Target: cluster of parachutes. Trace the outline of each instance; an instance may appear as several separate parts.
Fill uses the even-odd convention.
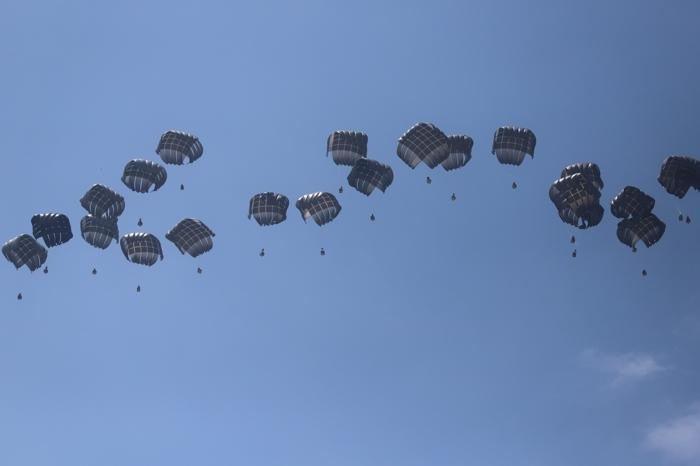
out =
[[[79,201],[87,213],[80,221],[81,236],[89,244],[100,249],[107,249],[113,241],[119,241],[122,253],[129,262],[149,266],[164,258],[160,240],[152,233],[134,232],[119,237],[118,220],[126,206],[124,197],[106,185],[94,184]],[[587,162],[566,166],[548,191],[562,221],[580,229],[585,229],[599,225],[605,212],[600,202],[603,183],[599,167],[595,163]],[[422,162],[432,170],[440,164],[446,172],[464,167],[472,158],[473,139],[465,135],[446,135],[434,124],[422,122],[414,125],[398,139],[397,156],[412,169]],[[331,155],[336,165],[351,167],[347,178],[348,184],[366,196],[370,196],[376,188],[384,193],[394,181],[394,172],[389,165],[368,158],[368,137],[365,133],[352,131],[334,131],[327,139],[326,156]],[[25,265],[32,272],[47,262],[48,249],[71,241],[73,236],[68,216],[60,213],[45,213],[32,216],[32,235],[23,234],[9,240],[2,247],[3,255],[18,269]],[[639,240],[649,247],[659,241],[665,232],[666,224],[652,213],[656,200],[634,186],[627,186],[611,202],[611,213],[620,220],[617,227],[617,238],[634,251]],[[531,129],[505,126],[497,129],[493,138],[491,152],[501,164],[520,165],[528,154],[534,158],[536,138]],[[700,191],[700,161],[686,156],[672,156],[663,161],[658,181],[668,192],[682,199],[691,187]],[[214,232],[200,220],[184,218],[165,235],[181,253],[196,257],[212,249]],[[180,131],[167,131],[162,135],[155,151],[165,164],[180,165],[192,163],[203,155],[203,146],[197,137]],[[121,180],[132,192],[141,193],[157,191],[167,182],[166,168],[153,161],[135,159],[126,163]],[[338,217],[342,208],[337,198],[329,192],[313,192],[299,197],[295,205],[305,223],[309,218],[321,227]],[[250,198],[248,219],[253,218],[261,226],[276,225],[286,220],[290,199],[281,193],[261,192]],[[45,247],[36,240],[43,239]]]
[[[599,224],[603,217],[604,210],[600,203],[601,191],[604,187],[599,168],[595,163],[579,163],[565,167],[562,171],[560,177],[550,186],[549,195],[550,199],[554,204],[562,221],[581,229],[585,229]]]
[[[473,139],[465,135],[446,135],[434,124],[422,122],[414,125],[398,139],[397,156],[412,169],[422,162],[431,169],[441,165],[447,172],[463,167],[472,159]],[[387,164],[368,158],[368,137],[365,133],[354,131],[335,131],[328,136],[326,144],[326,156],[330,155],[336,165],[351,167],[347,178],[348,184],[362,194],[369,196],[377,189],[385,193],[394,180],[394,170]],[[531,129],[503,127],[497,130],[494,136],[492,151],[503,164],[520,165],[527,154],[533,157],[536,139]],[[249,202],[249,219],[253,217],[260,226],[274,225],[284,221],[289,204],[289,198],[283,194],[272,192],[262,192],[252,196]],[[305,222],[310,217],[321,227],[337,217],[341,210],[341,206],[334,194],[327,192],[314,192],[299,197],[295,205]],[[370,220],[375,221],[375,216],[371,213]],[[457,199],[453,192],[452,200]],[[339,193],[344,192],[341,185]]]
[[[103,250],[108,248],[114,240],[119,242],[123,255],[129,262],[149,266],[164,258],[160,239],[151,233],[137,232],[128,233],[119,238],[118,219],[127,206],[124,197],[109,187],[96,183],[80,198],[80,203],[87,213],[80,221],[81,236],[89,245]],[[32,216],[32,235],[22,234],[6,242],[2,249],[3,255],[18,269],[25,265],[31,271],[38,269],[47,261],[48,249],[66,243],[73,237],[70,221],[64,213],[44,213]],[[200,220],[185,218],[165,235],[181,253],[195,257],[212,249],[214,232]],[[181,165],[194,162],[203,155],[203,146],[196,136],[178,131],[167,131],[162,135],[155,151],[166,164]],[[136,193],[147,193],[157,191],[167,182],[167,170],[161,165],[150,160],[134,159],[125,165],[121,179],[124,185]],[[46,248],[39,243],[37,239],[43,239]],[[48,273],[46,266],[43,273]],[[93,268],[93,275],[98,272]]]

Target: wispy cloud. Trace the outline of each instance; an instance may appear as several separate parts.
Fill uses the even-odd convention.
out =
[[[690,411],[681,416],[663,423],[649,431],[646,438],[646,443],[649,447],[657,450],[663,453],[672,459],[695,464],[700,464],[700,404],[696,404],[690,407]]]
[[[648,378],[653,375],[665,369],[657,360],[654,356],[644,353],[633,353],[611,354],[603,353],[594,349],[588,349],[583,352],[581,357],[583,362],[587,365],[612,376],[612,384],[615,386]]]

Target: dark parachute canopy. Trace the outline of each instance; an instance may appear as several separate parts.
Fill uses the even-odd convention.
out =
[[[2,248],[2,252],[6,259],[14,264],[17,270],[25,265],[32,272],[41,267],[47,259],[48,251],[31,236],[27,234],[23,234],[6,242]]]
[[[390,166],[381,163],[377,161],[365,158],[357,161],[347,178],[349,184],[360,192],[368,196],[372,193],[375,187],[383,192],[390,186],[393,181],[393,171]]]
[[[639,217],[643,217],[651,213],[655,204],[654,198],[648,195],[636,187],[631,186],[627,186],[611,201],[611,211],[614,216],[622,219]]]
[[[296,207],[300,212],[305,223],[308,218],[312,218],[320,226],[321,226],[335,219],[341,210],[341,206],[333,194],[326,192],[318,192],[307,194],[299,198],[296,203]]]
[[[160,242],[157,237],[149,233],[137,232],[139,233],[130,233],[123,236],[120,241],[120,245],[123,253],[127,260],[134,263],[144,265],[151,266],[157,262],[158,258],[163,259],[163,254]]]
[[[80,203],[92,216],[97,217],[115,218],[122,214],[125,208],[125,202],[122,196],[104,185],[96,184],[91,187],[81,199]]]
[[[582,229],[597,225],[602,219],[604,212],[603,208],[599,202],[601,196],[600,192],[592,182],[581,173],[577,173],[559,179],[552,184],[549,191],[549,196],[551,200],[555,205],[562,220],[567,223]]]
[[[81,235],[88,244],[101,249],[105,249],[110,245],[112,241],[117,241],[119,237],[119,233],[116,218],[109,218],[95,217],[88,215],[82,218],[80,223]]]
[[[641,240],[648,248],[661,239],[665,231],[666,225],[652,213],[645,216],[627,219],[624,219],[618,223],[617,232],[618,239],[623,243],[636,250],[636,243]]]
[[[156,152],[166,164],[172,164],[181,165],[185,163],[192,163],[203,155],[203,146],[197,137],[193,135],[179,131],[169,130],[161,136]]]
[[[52,213],[36,214],[31,219],[34,238],[43,238],[45,245],[50,248],[68,242],[73,236],[69,219],[65,214]]]
[[[338,165],[344,165],[353,166],[359,160],[367,156],[367,151],[368,137],[365,133],[350,131],[336,131],[329,135],[327,142],[327,155],[331,154],[334,162]]]
[[[570,165],[564,168],[561,173],[560,178],[575,174],[580,173],[590,181],[598,190],[602,190],[604,186],[600,170],[597,164],[589,162],[585,163],[578,163]]]
[[[443,168],[447,171],[455,170],[464,166],[470,161],[472,156],[473,140],[472,138],[464,135],[452,135],[448,137],[449,156],[441,163]]]
[[[167,179],[167,173],[164,167],[154,162],[146,160],[135,159],[128,162],[124,169],[123,175],[121,179],[124,184],[130,189],[139,193],[148,193],[152,186],[154,192],[163,186]]]
[[[397,155],[408,165],[413,169],[422,161],[431,169],[442,163],[450,155],[448,140],[447,136],[438,128],[433,124],[421,122],[415,125],[399,138],[397,150]]]
[[[175,244],[175,245],[182,254],[186,253],[193,257],[196,257],[212,249],[215,233],[201,221],[189,218],[185,218],[166,234],[166,238]]]
[[[528,153],[533,159],[536,142],[535,134],[530,130],[525,128],[509,127],[502,127],[497,129],[494,135],[492,149],[492,154],[496,155],[499,162],[503,164],[520,165]]]
[[[665,188],[667,192],[679,198],[683,198],[686,194],[690,187],[700,191],[700,160],[685,156],[668,156],[662,164],[661,171],[657,181]]]
[[[264,226],[274,225],[282,222],[286,219],[286,215],[289,204],[289,199],[285,196],[281,194],[270,192],[262,192],[254,195],[250,200],[248,218],[254,217],[258,224]]]

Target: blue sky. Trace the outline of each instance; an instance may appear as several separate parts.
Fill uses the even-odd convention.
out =
[[[681,201],[665,193],[655,180],[662,160],[670,154],[698,155],[700,47],[696,32],[700,5],[693,1],[587,2],[307,2],[234,4],[230,2],[8,2],[0,19],[0,125],[3,134],[2,241],[30,230],[31,215],[49,210],[70,216],[77,237],[48,254],[49,275],[0,266],[0,465],[387,465],[700,465],[700,326],[698,278],[700,193],[692,191]],[[546,193],[563,166],[582,160],[601,165],[605,204],[628,183],[656,197],[656,212],[669,226],[659,244],[634,254],[615,238],[615,222],[608,211],[600,226],[580,233],[560,221]],[[287,223],[264,229],[246,218],[249,197],[270,189],[291,197],[344,185],[347,171],[325,157],[325,137],[336,128],[367,132],[370,156],[394,167],[394,185],[367,198],[346,186],[339,218],[323,228],[304,223],[292,206]],[[151,231],[163,240],[165,260],[150,268],[127,263],[116,244],[104,252],[87,246],[77,233],[83,192],[98,181],[119,190],[127,199],[119,231]],[[417,121],[431,121],[448,133],[466,133],[475,139],[472,162],[458,172],[411,170],[395,155],[397,137]],[[169,181],[159,192],[143,196],[129,191],[119,181],[124,164],[134,157],[158,160],[154,152],[160,133],[173,127],[199,135],[206,154],[192,166],[168,167]],[[532,128],[538,138],[535,158],[518,167],[501,166],[489,152],[493,130],[508,123]],[[197,259],[181,255],[163,235],[183,217],[200,218],[216,232],[214,251]],[[577,233],[578,258],[571,259],[570,234]],[[690,225],[677,223],[678,210],[697,220]]]

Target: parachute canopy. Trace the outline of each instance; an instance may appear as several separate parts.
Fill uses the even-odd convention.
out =
[[[156,152],[166,164],[172,164],[181,165],[187,163],[192,163],[203,155],[203,146],[197,137],[193,135],[179,131],[169,130],[161,136]]]
[[[618,224],[617,229],[617,237],[623,243],[636,250],[636,243],[641,240],[648,248],[660,240],[665,231],[666,225],[652,213],[645,216],[621,220]]]
[[[120,194],[101,184],[96,184],[91,187],[81,199],[80,203],[92,216],[97,217],[115,218],[122,214],[125,208],[125,203],[124,199]]]
[[[611,201],[611,212],[615,217],[624,219],[629,218],[642,217],[651,213],[655,203],[654,198],[646,194],[636,187],[631,186],[627,186]]]
[[[580,173],[576,173],[559,179],[552,184],[549,191],[549,196],[551,200],[555,205],[562,220],[567,223],[582,229],[597,225],[602,219],[604,211],[599,202],[601,196],[600,192],[590,180]]]
[[[286,215],[289,204],[289,199],[285,196],[281,194],[269,192],[255,194],[250,200],[248,218],[254,217],[258,224],[264,226],[274,225],[282,222],[286,219]]]
[[[53,213],[35,214],[31,219],[34,238],[43,238],[45,245],[50,248],[68,242],[73,236],[69,219],[65,214]]]
[[[329,135],[327,142],[327,155],[331,154],[336,165],[344,165],[353,166],[358,160],[367,156],[367,151],[368,137],[365,133],[350,131],[336,131]]]
[[[347,178],[349,184],[363,194],[369,196],[375,188],[380,189],[383,193],[393,181],[393,171],[390,166],[381,163],[376,161],[364,158],[357,161]]]
[[[580,173],[590,181],[599,191],[603,189],[604,185],[598,165],[591,162],[584,163],[578,163],[570,165],[564,168],[561,173],[560,178],[575,174]]]
[[[333,194],[326,192],[318,192],[307,194],[299,198],[296,203],[296,207],[300,212],[305,223],[308,218],[312,218],[320,226],[321,226],[335,219],[341,210],[341,206]]]
[[[503,164],[517,165],[521,165],[526,155],[530,155],[534,159],[534,151],[536,143],[536,138],[534,133],[530,130],[525,128],[509,127],[500,127],[494,134],[492,149],[492,154],[496,155],[499,162]]]
[[[6,259],[14,264],[17,270],[25,265],[32,272],[41,267],[47,259],[48,253],[46,249],[41,245],[31,236],[27,234],[23,234],[6,242],[2,248],[2,252]]]
[[[449,146],[447,136],[438,128],[433,124],[421,122],[413,126],[404,134],[398,140],[397,154],[409,167],[414,168],[422,161],[431,169],[442,163],[449,155]]]
[[[88,215],[81,219],[80,225],[81,235],[88,244],[101,249],[105,249],[110,245],[112,241],[117,241],[119,237],[119,233],[116,218],[109,218],[95,217]]]
[[[662,164],[661,171],[657,181],[665,188],[667,192],[679,198],[683,198],[686,194],[690,187],[700,191],[700,160],[685,156],[671,156],[666,158]]]
[[[167,173],[164,167],[152,161],[135,159],[128,162],[124,169],[121,181],[130,189],[139,193],[148,193],[152,186],[156,192],[167,180]]]
[[[473,141],[472,138],[464,135],[452,135],[448,137],[449,156],[441,163],[443,168],[448,171],[463,167],[470,161],[472,156],[471,153],[473,145]]]
[[[123,236],[120,241],[120,245],[123,253],[127,260],[134,263],[144,265],[151,266],[156,263],[158,259],[163,259],[163,254],[160,242],[157,237],[149,233],[137,232],[139,233],[129,233]]]
[[[201,221],[189,218],[185,218],[166,234],[166,238],[175,244],[175,245],[182,254],[186,253],[193,257],[196,257],[212,249],[213,243],[214,232]]]

